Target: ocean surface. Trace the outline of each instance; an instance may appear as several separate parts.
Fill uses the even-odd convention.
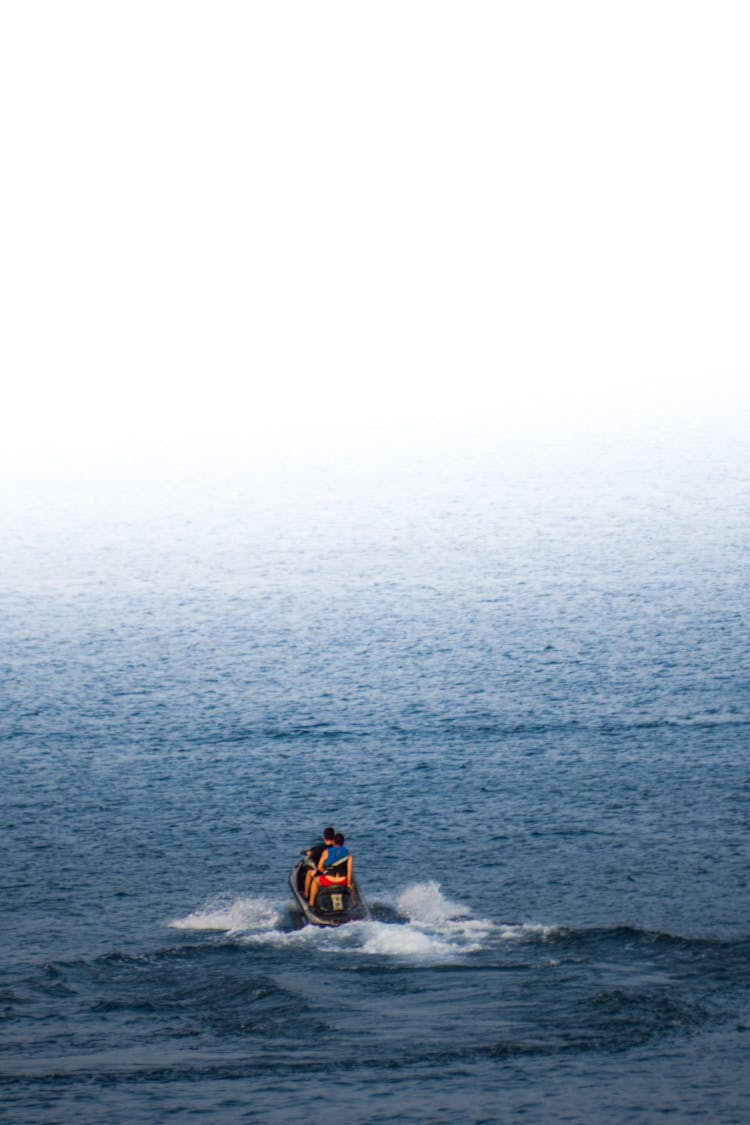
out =
[[[373,1122],[750,1122],[750,772],[750,620],[750,432],[737,425],[479,442],[475,446],[251,464],[239,469],[5,480],[0,491],[0,1118],[12,1122],[310,1121]],[[346,833],[371,916],[335,931],[296,927],[287,879],[294,861],[329,821]]]

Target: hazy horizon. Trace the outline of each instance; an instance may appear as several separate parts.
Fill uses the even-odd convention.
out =
[[[75,3],[3,6],[0,52],[8,174],[4,186],[5,405],[0,426],[3,464],[23,473],[75,462],[95,468],[186,455],[206,464],[259,449],[284,455],[297,444],[319,451],[384,441],[584,426],[640,426],[659,419],[736,418],[750,409],[746,312],[750,304],[750,169],[744,140],[750,89],[745,50],[749,18],[742,5],[634,4],[620,11],[591,4],[346,6],[265,8]]]

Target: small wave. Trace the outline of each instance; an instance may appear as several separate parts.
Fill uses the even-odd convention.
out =
[[[750,936],[742,935],[731,937],[714,937],[697,934],[677,934],[656,930],[643,929],[628,925],[618,925],[609,927],[597,927],[577,929],[559,928],[557,934],[561,940],[584,948],[610,945],[630,948],[651,947],[657,950],[673,948],[687,950],[720,951],[729,951],[746,955],[750,944]]]
[[[303,722],[277,726],[269,726],[262,729],[263,737],[274,740],[289,741],[300,739],[327,741],[346,738],[356,737],[356,732],[339,728],[322,721],[318,722],[312,721],[307,723]]]
[[[470,948],[459,948],[456,943],[441,938],[410,925],[395,926],[376,922],[366,923],[367,931],[360,951],[369,955],[425,960],[439,960],[452,959],[462,952],[466,953],[480,948],[478,944]]]
[[[557,935],[567,932],[562,927],[555,925],[547,925],[539,923],[521,923],[517,924],[502,924],[495,927],[495,931],[502,940],[545,940]]]
[[[432,930],[445,936],[470,939],[482,944],[488,939],[495,938],[506,940],[534,940],[545,939],[560,932],[560,927],[538,923],[499,923],[481,918],[475,918],[469,908],[445,897],[437,880],[411,885],[399,894],[397,900],[398,911],[414,925],[424,929]]]
[[[253,897],[230,899],[226,898],[212,899],[199,910],[169,923],[172,928],[178,929],[226,932],[230,934],[239,934],[251,931],[274,931],[282,922],[283,910],[279,904],[263,897]]]
[[[412,922],[425,925],[443,927],[458,919],[468,917],[471,912],[467,907],[453,902],[444,896],[437,881],[431,881],[411,885],[398,894],[397,903],[399,911]]]
[[[496,925],[488,920],[474,918],[469,908],[446,897],[437,881],[432,880],[425,883],[413,884],[401,891],[397,898],[397,912],[408,921],[408,928],[417,935],[429,935],[431,940],[436,942],[436,952],[444,952],[442,945],[454,953],[467,953],[479,951],[491,936]]]
[[[735,713],[708,712],[703,714],[671,717],[657,717],[649,719],[639,719],[627,722],[623,725],[639,729],[653,729],[663,727],[669,728],[674,727],[678,728],[685,727],[693,728],[738,727],[750,725],[750,717]]]
[[[367,920],[354,922],[340,927],[324,929],[311,926],[295,931],[269,931],[265,933],[245,933],[240,940],[245,944],[303,949],[311,955],[322,956],[331,954],[352,956],[357,955],[377,956],[412,962],[430,962],[450,960],[481,947],[462,940],[451,940],[408,924],[396,924]]]

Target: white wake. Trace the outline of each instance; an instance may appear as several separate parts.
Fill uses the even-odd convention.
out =
[[[475,917],[467,906],[453,901],[443,894],[438,881],[408,885],[389,904],[387,895],[379,898],[380,905],[388,905],[393,921],[364,920],[333,928],[305,926],[301,929],[291,928],[290,903],[259,896],[214,898],[192,913],[169,923],[174,929],[223,932],[247,945],[297,948],[321,953],[355,954],[400,959],[412,962],[445,962],[469,956],[502,941],[542,940],[554,932],[556,927],[533,924],[503,924]]]
[[[169,923],[172,928],[189,930],[226,932],[233,935],[256,931],[261,932],[274,931],[283,921],[283,906],[264,897],[251,897],[233,898],[219,896],[208,901],[203,907],[181,919],[177,919]]]

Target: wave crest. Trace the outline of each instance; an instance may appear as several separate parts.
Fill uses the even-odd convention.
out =
[[[282,912],[278,904],[264,897],[247,897],[231,899],[228,895],[210,900],[201,909],[168,924],[173,928],[178,929],[226,932],[230,934],[239,934],[252,931],[259,932],[266,932],[274,930],[281,924]]]

